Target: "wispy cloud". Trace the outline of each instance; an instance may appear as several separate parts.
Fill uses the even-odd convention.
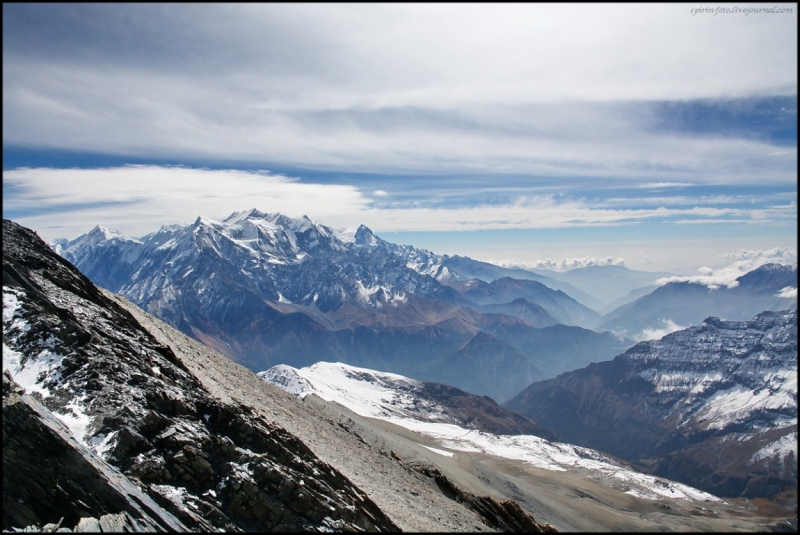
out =
[[[3,212],[47,234],[72,237],[99,223],[131,234],[151,232],[154,224],[188,222],[201,215],[218,218],[251,207],[296,217],[307,215],[323,223],[335,226],[365,224],[376,231],[459,231],[505,229],[543,229],[630,225],[652,220],[666,221],[690,217],[707,221],[744,218],[751,222],[796,218],[796,206],[740,208],[699,206],[613,209],[596,207],[587,201],[556,195],[520,195],[506,201],[490,204],[471,199],[472,204],[442,206],[434,199],[384,204],[376,201],[387,197],[373,191],[366,193],[354,185],[308,183],[284,175],[237,170],[221,170],[175,166],[129,165],[115,168],[85,169],[20,168],[3,172],[4,189]]]
[[[503,267],[529,269],[542,269],[556,271],[568,271],[574,269],[592,266],[625,266],[625,261],[620,257],[615,258],[609,257],[603,258],[587,257],[581,258],[565,258],[555,261],[548,258],[543,260],[529,261],[520,261],[516,259],[508,259],[498,260],[490,259],[487,262]]]
[[[638,342],[648,340],[659,340],[668,334],[687,328],[689,326],[680,326],[670,319],[663,319],[661,320],[663,327],[659,328],[658,327],[654,328],[645,329],[633,336],[633,339]]]
[[[721,287],[734,288],[739,284],[736,279],[749,272],[765,264],[772,263],[787,265],[795,264],[797,260],[797,251],[793,248],[773,248],[765,250],[741,250],[735,253],[727,253],[721,256],[730,260],[735,260],[732,264],[715,270],[709,267],[703,267],[698,270],[701,274],[693,276],[677,276],[661,278],[656,281],[656,285],[663,285],[672,282],[686,282],[704,285],[712,289],[717,289]]]

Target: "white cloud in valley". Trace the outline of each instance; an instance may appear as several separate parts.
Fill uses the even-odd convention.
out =
[[[657,286],[673,282],[686,282],[705,285],[711,289],[717,289],[721,287],[734,288],[739,284],[736,279],[749,272],[763,265],[773,263],[785,265],[792,265],[797,263],[797,250],[793,248],[783,248],[778,247],[764,250],[743,250],[733,253],[727,253],[721,256],[727,259],[736,261],[728,265],[717,269],[704,266],[698,269],[699,274],[692,276],[677,276],[661,278],[656,281]]]
[[[671,319],[661,319],[661,327],[657,327],[644,329],[639,333],[633,336],[633,339],[638,342],[648,340],[659,340],[668,334],[685,329],[689,326],[681,326],[677,324]]]

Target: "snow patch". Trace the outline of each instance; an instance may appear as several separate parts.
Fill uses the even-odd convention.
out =
[[[443,456],[452,457],[454,456],[454,453],[428,446],[420,444],[419,445],[431,451]]]

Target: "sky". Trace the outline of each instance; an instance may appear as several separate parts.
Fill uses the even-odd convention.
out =
[[[734,255],[797,257],[797,4],[606,4],[388,4],[3,4],[3,215],[37,231],[46,240],[74,238],[97,225],[140,237],[166,224],[190,224],[200,215],[218,219],[249,208],[311,218],[334,228],[366,225],[386,240],[507,265],[565,268],[593,264],[621,264],[633,269],[699,276],[730,266]]]

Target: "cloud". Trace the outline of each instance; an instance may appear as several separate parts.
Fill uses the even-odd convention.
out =
[[[797,299],[797,287],[784,287],[777,295],[777,297],[786,298],[790,298]]]
[[[383,190],[375,190],[372,194],[379,197],[383,197],[388,196],[388,192],[387,192]]]
[[[621,258],[615,258],[609,257],[603,258],[587,257],[581,258],[566,258],[556,261],[550,259],[531,261],[520,261],[516,259],[497,260],[491,259],[486,262],[503,267],[511,268],[534,269],[542,269],[562,272],[592,266],[624,266],[626,262]]]
[[[312,210],[314,217],[324,220],[342,213],[357,213],[367,208],[369,202],[354,186],[315,184],[305,184],[285,176],[261,172],[136,165],[99,169],[20,169],[4,172],[3,213],[27,213],[31,215],[14,218],[21,223],[29,225],[46,237],[73,237],[85,232],[97,224],[132,235],[140,236],[156,230],[161,224],[188,223],[202,215],[220,219],[235,211],[256,207],[263,211],[278,212],[297,218]]]
[[[632,338],[638,342],[646,340],[659,340],[668,334],[680,330],[686,329],[686,326],[680,326],[670,319],[662,319],[663,328],[656,328],[644,329]]]
[[[675,276],[658,279],[655,283],[660,286],[672,282],[686,282],[705,285],[711,289],[717,289],[721,287],[733,288],[738,286],[737,278],[765,264],[774,263],[786,265],[797,263],[797,251],[793,248],[776,248],[764,250],[741,250],[736,253],[729,253],[722,255],[727,259],[736,261],[729,265],[718,269],[713,269],[705,266],[698,269],[700,275],[690,276]]]
[[[633,225],[649,220],[664,221],[689,216],[711,221],[740,216],[751,222],[796,220],[796,206],[759,208],[707,207],[702,206],[610,209],[596,206],[592,202],[555,195],[519,195],[494,203],[481,202],[480,197],[467,199],[458,204],[442,205],[437,198],[414,199],[407,202],[380,203],[356,186],[314,183],[269,172],[197,168],[180,166],[128,165],[121,167],[90,169],[19,168],[3,172],[3,215],[33,228],[49,238],[77,236],[98,224],[133,235],[144,235],[162,224],[191,222],[199,215],[218,218],[252,207],[268,212],[279,212],[295,217],[306,215],[324,224],[339,227],[366,225],[376,231],[459,231],[513,229],[546,229]],[[592,262],[612,265],[620,259],[577,259],[550,262],[554,269],[571,269]]]
[[[32,6],[4,4],[3,127],[5,145],[80,151],[176,161],[255,162],[316,169],[398,173],[520,173],[557,177],[612,177],[664,188],[686,183],[751,182],[795,183],[797,153],[761,135],[731,135],[728,128],[705,133],[664,127],[662,102],[796,96],[796,27],[793,17],[692,17],[684,5],[583,5],[579,7],[551,5],[434,5],[308,6],[291,4],[182,6],[177,4]]]

